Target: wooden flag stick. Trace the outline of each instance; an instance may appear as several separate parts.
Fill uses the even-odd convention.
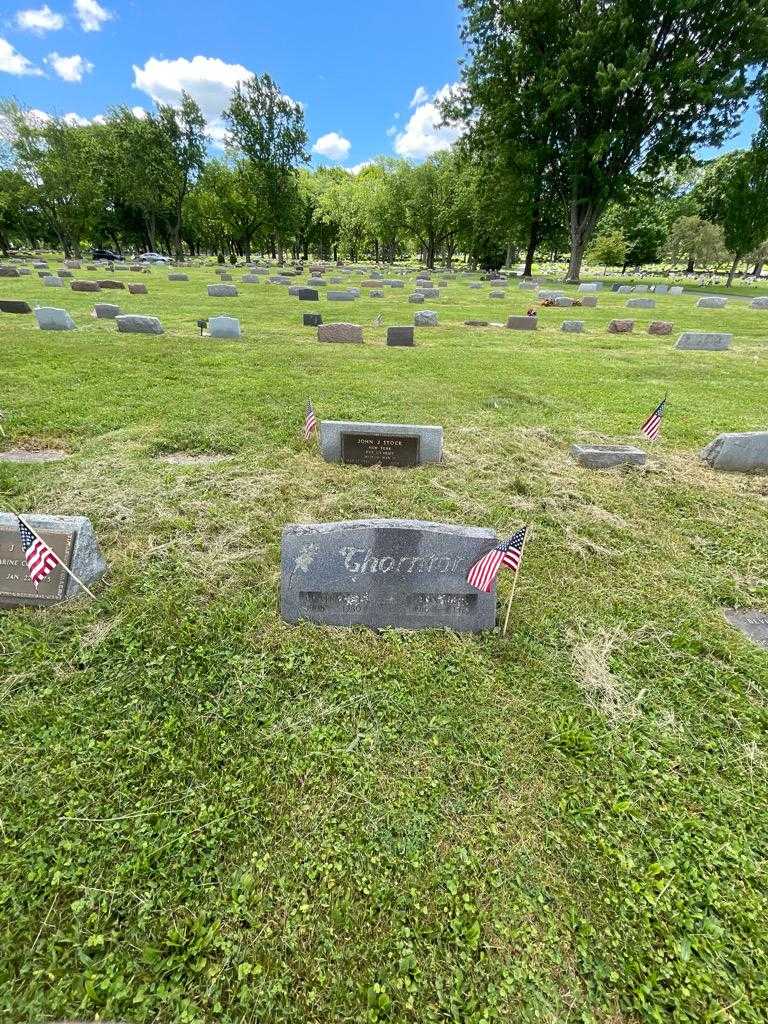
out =
[[[91,597],[94,601],[97,600],[96,595],[56,556],[59,564],[68,576]],[[11,507],[11,511],[15,514],[20,521],[41,543],[46,544],[37,533],[22,516]]]
[[[521,549],[520,558],[513,582],[512,588],[508,602],[503,631],[503,636],[506,636],[511,611],[512,603],[514,598],[519,575],[522,567],[523,558],[530,528],[530,525],[527,525],[525,534],[523,538],[523,544]]]

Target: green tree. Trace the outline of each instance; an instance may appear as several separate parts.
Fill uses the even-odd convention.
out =
[[[284,240],[300,216],[300,203],[295,172],[297,165],[308,162],[309,157],[305,149],[308,140],[302,108],[283,93],[268,74],[254,76],[236,86],[229,105],[223,115],[231,134],[233,146],[252,162],[259,175],[271,221],[270,227],[276,242],[279,263],[284,263],[283,246]]]
[[[206,147],[205,120],[197,103],[188,93],[182,91],[182,101],[178,108],[159,104],[155,118],[160,132],[163,152],[165,156],[157,168],[158,183],[165,200],[171,248],[177,259],[184,257],[181,247],[181,231],[184,202],[205,161]]]
[[[0,249],[3,255],[7,256],[11,245],[14,240],[25,235],[29,222],[30,211],[35,205],[35,191],[22,174],[11,169],[0,170]]]
[[[717,225],[708,222],[697,216],[683,216],[674,221],[670,228],[665,254],[676,264],[682,261],[686,263],[687,272],[692,273],[696,264],[707,266],[722,261],[726,250],[722,229]]]
[[[625,262],[630,243],[621,232],[615,231],[609,233],[597,235],[593,240],[587,254],[593,262],[603,264],[607,272],[608,266],[623,266]]]
[[[472,123],[470,131],[499,141],[510,150],[531,148],[530,165],[551,178],[555,189],[568,210],[571,250],[567,280],[577,281],[585,249],[607,204],[620,195],[634,173],[653,171],[704,144],[718,145],[740,120],[746,100],[759,86],[760,74],[748,74],[750,64],[763,71],[768,60],[768,16],[764,5],[741,1],[717,10],[704,0],[648,0],[640,13],[634,0],[487,0],[461,0],[466,14],[463,36],[469,50],[459,107]]]

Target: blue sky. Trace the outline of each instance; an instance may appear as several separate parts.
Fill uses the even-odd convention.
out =
[[[451,143],[457,130],[437,127],[435,101],[458,76],[460,14],[455,0],[219,0],[218,5],[206,0],[34,0],[0,7],[0,97],[13,96],[29,108],[79,121],[98,119],[111,106],[121,104],[151,110],[156,100],[174,104],[185,87],[198,101],[207,117],[214,146],[223,144],[224,129],[218,117],[235,83],[250,73],[268,71],[288,95],[303,104],[314,162],[355,168],[379,154],[397,154],[418,160]],[[757,121],[752,113],[737,137],[724,148],[747,144]]]

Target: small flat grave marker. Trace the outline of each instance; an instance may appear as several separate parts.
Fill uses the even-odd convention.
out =
[[[322,421],[320,425],[320,449],[325,461],[365,466],[379,465],[405,468],[428,463],[439,463],[442,458],[443,430],[441,426],[374,423],[364,423],[341,421]]]
[[[749,639],[763,649],[768,651],[768,614],[758,610],[747,610],[725,609],[724,615],[729,624],[738,630]]]

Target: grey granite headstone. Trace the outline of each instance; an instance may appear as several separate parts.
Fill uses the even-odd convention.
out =
[[[647,456],[645,452],[633,446],[613,445],[573,444],[571,448],[571,453],[579,465],[592,469],[605,469],[623,465],[632,465],[641,466],[645,464]]]
[[[752,300],[750,304],[750,308],[755,309],[764,310],[768,310],[768,296],[762,296],[756,298]]]
[[[665,284],[656,284],[653,289],[656,294],[664,294],[668,292],[669,286]]]
[[[722,351],[730,348],[732,337],[731,333],[684,332],[680,334],[676,344],[676,349],[689,350]]]
[[[125,285],[122,281],[118,281],[113,279],[105,279],[97,282],[100,287],[105,290],[125,290]]]
[[[736,628],[749,639],[763,649],[768,650],[768,614],[759,610],[751,609],[740,610],[734,609],[724,609],[724,615],[729,624]]]
[[[494,299],[503,299],[507,296],[505,291],[491,291],[489,294],[489,298]]]
[[[627,308],[653,309],[656,305],[655,300],[650,298],[636,298],[632,299],[629,299],[626,304]]]
[[[599,283],[581,283],[578,287],[578,292],[593,292],[597,291],[599,287]]]
[[[458,632],[475,632],[495,627],[497,596],[476,591],[465,579],[472,565],[498,543],[492,530],[412,520],[373,519],[316,525],[292,524],[284,527],[281,548],[281,616],[291,624],[301,620],[337,626],[365,625],[374,628],[398,628],[409,629],[448,628]]]
[[[429,310],[423,310],[416,313],[414,317],[414,324],[417,326],[438,326],[438,315],[436,312]]]
[[[405,284],[404,280],[396,279],[385,279],[382,283],[391,288],[396,289],[400,289],[404,288]]]
[[[408,298],[409,303],[419,304],[425,301],[423,294],[416,292],[409,295]]]
[[[91,293],[101,291],[100,286],[98,282],[92,281],[81,281],[73,280],[70,285],[71,290],[75,292],[84,292]]]
[[[305,313],[303,316],[303,326],[319,327],[322,323],[322,315],[317,313]]]
[[[536,331],[537,327],[537,316],[516,316],[509,316],[506,323],[506,328],[514,330]]]
[[[727,298],[715,296],[704,296],[699,299],[697,303],[697,308],[708,308],[717,309],[724,308],[727,303]]]
[[[28,314],[32,312],[28,302],[22,300],[4,299],[0,299],[0,312],[16,314]]]
[[[318,291],[315,289],[307,287],[299,287],[297,290],[298,299],[305,301],[319,301],[319,296]]]
[[[40,584],[37,591],[29,577],[23,553],[16,517],[10,513],[0,513],[0,607],[34,606],[45,607],[75,598],[85,593],[59,566]],[[89,587],[105,574],[107,567],[99,549],[93,527],[87,518],[80,516],[25,515],[21,513],[26,522],[54,551],[69,569]]]
[[[342,462],[367,466],[378,465],[411,466],[442,462],[443,428],[439,426],[356,422],[323,420],[320,424],[320,452],[327,462]]]
[[[239,319],[223,315],[208,318],[208,330],[210,338],[227,339],[237,339],[241,337],[241,329]]]
[[[258,275],[254,274],[245,274],[241,280],[243,284],[259,284],[261,279]]]
[[[720,434],[704,448],[701,454],[702,459],[713,468],[719,471],[764,474],[768,473],[768,431],[754,431],[756,432],[726,433]]]
[[[582,333],[585,321],[575,320],[567,320],[562,322],[561,328],[562,332],[569,333]]]
[[[238,295],[238,291],[235,285],[229,284],[215,284],[207,286],[207,292],[209,297],[235,297]]]
[[[74,321],[66,310],[50,307],[35,307],[34,314],[40,330],[47,331],[61,331],[74,330],[76,326]]]
[[[148,294],[147,286],[142,283],[130,283],[128,286],[128,290],[130,294],[134,295],[141,294]]]
[[[119,333],[134,333],[143,334],[160,335],[164,333],[163,327],[159,319],[153,316],[124,314],[116,317],[116,322]]]
[[[189,276],[184,273],[168,273],[168,282],[184,282],[189,281]]]
[[[683,286],[672,286],[669,290],[669,296],[681,296],[684,292]]]
[[[113,304],[103,303],[97,303],[94,307],[94,316],[98,319],[114,319],[119,315],[121,311],[119,306]]]
[[[598,305],[598,295],[583,295],[581,298],[581,306],[584,308],[596,308]]]
[[[326,297],[330,301],[353,301],[356,297],[354,293],[350,290],[341,291],[337,290],[329,290]]]
[[[57,276],[47,275],[42,278],[42,282],[45,287],[51,287],[62,288],[64,285],[64,280]]]
[[[0,265],[0,277],[11,278],[17,278],[21,276],[18,269],[14,267],[4,266]]]
[[[409,347],[414,345],[414,326],[391,326],[387,329],[386,344],[389,346],[402,346]]]

